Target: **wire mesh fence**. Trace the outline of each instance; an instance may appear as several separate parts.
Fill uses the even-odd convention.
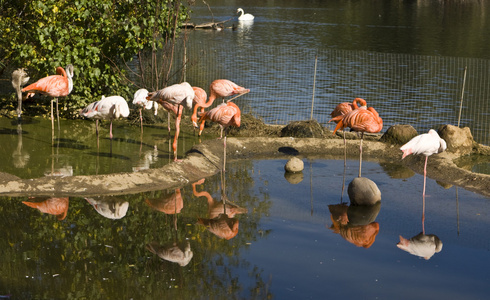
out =
[[[328,122],[332,110],[339,102],[350,102],[357,97],[363,98],[378,111],[384,122],[383,132],[390,126],[397,124],[411,124],[420,134],[444,124],[450,124],[470,127],[475,140],[488,146],[490,127],[489,117],[490,95],[490,61],[480,59],[425,56],[330,49],[309,49],[280,46],[252,46],[245,44],[225,43],[219,44],[200,41],[187,44],[187,50],[179,51],[182,59],[187,59],[188,63],[185,74],[186,80],[207,90],[212,80],[222,78],[229,79],[242,86],[251,89],[250,93],[235,100],[244,112],[248,112],[264,120],[265,124],[286,124],[292,121],[313,119],[333,129],[334,125]]]

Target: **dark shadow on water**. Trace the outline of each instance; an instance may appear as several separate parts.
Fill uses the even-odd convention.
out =
[[[130,160],[130,158],[126,156],[112,153],[98,152],[100,153],[94,152],[90,152],[89,155],[93,156],[106,157],[118,159],[125,160]]]
[[[9,135],[17,135],[20,133],[16,130],[18,129],[1,128],[0,129],[0,134]],[[28,132],[23,130],[22,130],[21,134],[28,134]]]
[[[72,149],[81,150],[85,150],[90,148],[91,147],[82,144],[78,141],[71,139],[67,139],[61,138],[55,140],[55,145],[53,145],[53,147],[60,148]]]

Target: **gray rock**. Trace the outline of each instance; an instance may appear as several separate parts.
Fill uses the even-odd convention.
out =
[[[350,199],[351,205],[373,205],[381,200],[381,193],[379,189],[375,183],[371,180],[367,178],[363,177],[357,177],[349,184],[348,189],[348,194]]]

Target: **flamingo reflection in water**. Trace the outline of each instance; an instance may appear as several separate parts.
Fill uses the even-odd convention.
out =
[[[193,194],[197,197],[207,197],[208,205],[209,218],[198,218],[198,224],[205,226],[210,232],[223,239],[229,240],[237,235],[239,228],[239,221],[236,217],[237,214],[247,213],[249,211],[245,208],[242,208],[232,203],[226,196],[224,179],[222,173],[222,186],[221,195],[222,201],[220,202],[214,201],[212,197],[209,193],[204,191],[198,193],[194,184],[193,187]],[[203,179],[196,184],[201,184],[205,181]]]
[[[146,245],[146,249],[155,254],[164,260],[179,264],[181,266],[186,266],[191,260],[193,256],[193,253],[191,249],[189,241],[183,242],[174,242],[162,245],[161,245],[156,242],[151,242]]]
[[[85,198],[94,208],[99,214],[109,219],[120,219],[126,216],[129,206],[129,202],[121,200],[121,199],[113,197],[97,197],[93,198]]]
[[[184,205],[182,195],[180,189],[175,189],[172,193],[168,193],[163,196],[158,198],[148,199],[145,200],[145,203],[152,208],[163,213],[171,215],[180,213]]]
[[[370,248],[375,241],[376,236],[379,232],[379,223],[373,221],[379,212],[380,208],[380,201],[376,205],[370,206],[349,206],[344,203],[332,205],[328,205],[330,211],[332,224],[330,228],[334,233],[338,234],[347,241],[359,247]],[[358,216],[372,216],[367,219]]]
[[[23,201],[22,203],[30,207],[38,209],[40,212],[50,214],[56,216],[58,220],[63,220],[66,218],[69,205],[69,197],[63,197],[61,198],[49,198],[42,201]],[[36,200],[36,198],[29,198],[32,200]]]

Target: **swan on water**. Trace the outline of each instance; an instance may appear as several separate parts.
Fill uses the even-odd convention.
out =
[[[244,14],[244,10],[242,8],[238,8],[237,10],[237,14],[240,13],[241,13],[239,17],[238,18],[239,21],[249,21],[254,19],[254,17],[253,15],[248,13]]]

